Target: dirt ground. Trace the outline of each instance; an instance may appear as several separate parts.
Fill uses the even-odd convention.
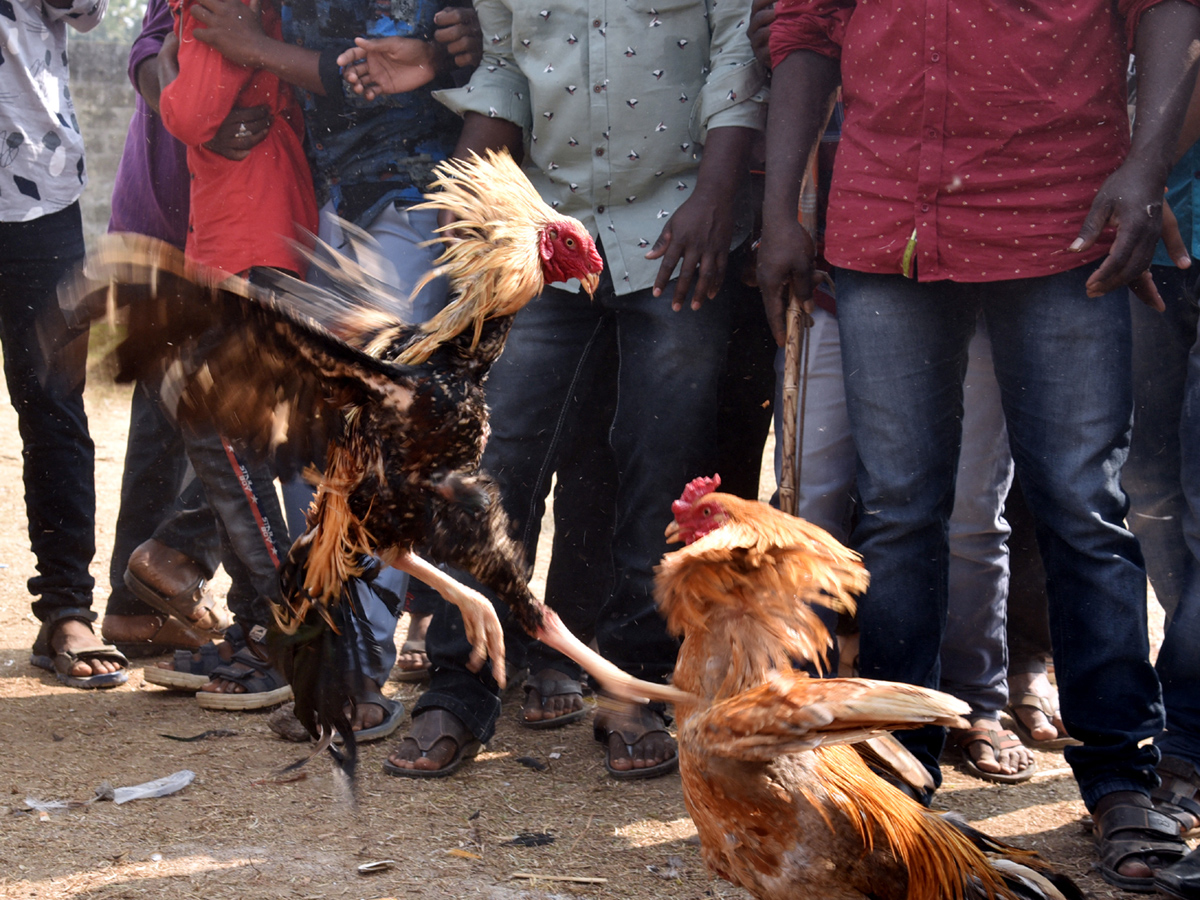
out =
[[[200,710],[191,696],[144,684],[138,661],[127,685],[111,691],[85,692],[68,689],[27,662],[36,629],[24,583],[35,572],[27,542],[15,417],[5,397],[0,406],[0,513],[6,522],[0,540],[0,898],[181,898],[269,900],[276,898],[535,898],[638,898],[642,900],[749,897],[706,873],[676,775],[646,782],[618,783],[606,776],[588,720],[546,733],[518,726],[519,693],[510,692],[496,736],[476,761],[448,780],[418,781],[386,777],[380,768],[394,740],[362,748],[358,806],[353,809],[324,759],[314,760],[297,780],[280,783],[273,774],[303,754],[301,748],[274,738],[263,714]],[[1083,808],[1060,753],[1038,753],[1040,775],[1021,787],[985,784],[949,766],[936,806],[963,812],[978,828],[1037,850],[1099,898],[1125,897],[1092,873],[1092,843],[1082,824]],[[103,610],[128,418],[128,390],[94,383],[86,398],[97,454],[96,609]],[[122,804],[103,802],[40,815],[27,809],[26,799],[87,801],[103,781],[120,788],[185,770],[195,771],[195,782],[174,796]],[[169,739],[218,729],[234,734],[188,743]],[[548,834],[553,842],[535,847],[512,842],[517,835]],[[390,685],[410,709],[420,686]],[[379,874],[359,875],[358,866],[383,859],[393,862]],[[545,768],[522,765],[521,758],[537,759]]]

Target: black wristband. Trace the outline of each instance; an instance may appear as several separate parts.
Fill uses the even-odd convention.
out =
[[[327,98],[332,99],[344,97],[341,72],[337,59],[342,51],[332,48],[327,48],[321,52],[319,60],[319,77]]]

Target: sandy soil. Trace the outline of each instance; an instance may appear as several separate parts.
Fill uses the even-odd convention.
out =
[[[385,777],[380,767],[392,741],[363,747],[358,808],[351,808],[325,760],[313,761],[296,780],[280,783],[272,775],[303,752],[271,735],[264,714],[201,711],[191,697],[144,684],[139,667],[121,689],[87,693],[68,689],[27,663],[36,629],[24,583],[35,571],[27,546],[15,417],[6,401],[0,404],[0,509],[8,524],[0,533],[0,852],[0,898],[296,898],[630,898],[745,898],[749,896],[706,873],[676,777],[622,784],[606,777],[588,719],[558,731],[534,732],[517,726],[518,694],[510,693],[496,737],[477,760],[452,779],[425,782]],[[1042,853],[1099,897],[1124,897],[1092,873],[1092,843],[1081,822],[1083,808],[1060,753],[1039,753],[1040,775],[1016,788],[985,784],[949,767],[937,806],[964,812],[979,828]],[[97,451],[97,610],[103,608],[127,424],[128,391],[99,384],[89,388],[88,405]],[[26,798],[86,800],[103,781],[124,787],[183,770],[196,772],[194,783],[176,796],[117,805],[107,802],[40,815],[26,809]],[[233,735],[184,744],[164,736],[189,737],[211,729],[231,730]],[[548,833],[554,842],[539,847],[511,843],[521,833]],[[360,876],[358,866],[376,860],[394,861],[385,872]],[[420,686],[390,687],[410,708]],[[567,876],[602,880],[587,884],[548,880]],[[523,756],[540,760],[545,770],[526,767]]]

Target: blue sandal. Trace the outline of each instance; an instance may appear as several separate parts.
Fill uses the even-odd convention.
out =
[[[105,644],[74,650],[54,651],[52,641],[56,626],[66,621],[81,621],[90,628],[97,617],[95,613],[85,608],[66,607],[52,611],[42,623],[33,647],[30,661],[33,666],[55,673],[57,680],[70,687],[85,689],[110,688],[126,683],[128,679],[128,660],[116,647]],[[123,667],[116,672],[81,676],[70,675],[70,670],[78,663],[93,660],[114,662]]]

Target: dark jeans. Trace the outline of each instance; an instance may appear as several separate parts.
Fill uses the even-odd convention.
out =
[[[986,317],[1016,471],[1037,524],[1038,541],[1048,576],[1051,627],[1062,708],[1067,728],[1085,744],[1065,751],[1088,807],[1113,790],[1150,790],[1158,751],[1137,744],[1162,730],[1163,714],[1158,680],[1148,658],[1145,570],[1135,537],[1122,525],[1128,505],[1118,479],[1127,452],[1132,406],[1129,309],[1125,290],[1089,300],[1083,286],[1094,265],[1050,276],[984,284],[920,283],[900,277],[839,271],[837,283],[848,411],[859,457],[857,482],[864,511],[851,539],[873,577],[859,608],[862,675],[937,687],[940,648],[947,610],[948,521],[952,510],[961,434],[963,381],[969,343],[979,311]],[[941,729],[927,728],[901,737],[937,778],[937,758],[945,737]]]
[[[87,569],[94,554],[94,450],[82,401],[86,372],[88,332],[68,329],[58,305],[56,285],[85,254],[79,206],[77,202],[63,210],[24,223],[0,222],[0,344],[3,348],[5,376],[23,444],[23,475],[30,541],[39,574],[28,581],[29,593],[40,598],[31,605],[40,620],[56,609],[71,607],[90,608],[94,580]]]
[[[156,381],[142,380],[135,387],[131,403],[129,430],[121,490],[121,501],[114,533],[114,547],[109,569],[111,591],[105,613],[113,615],[149,615],[157,612],[140,600],[126,587],[123,578],[131,554],[143,542],[155,536],[200,565],[210,579],[220,561],[220,543],[216,522],[201,486],[190,468],[183,437],[178,424],[166,415],[162,409]],[[160,525],[180,512],[169,531],[164,529],[156,535]]]
[[[1129,460],[1122,474],[1131,501],[1130,526],[1141,542],[1152,587],[1169,620],[1157,663],[1166,709],[1167,728],[1155,743],[1162,752],[1200,765],[1200,341],[1197,278],[1200,265],[1195,259],[1191,270],[1156,265],[1151,269],[1167,308],[1162,315],[1150,310],[1134,298],[1130,298],[1134,329],[1134,428]]]
[[[677,643],[668,635],[653,600],[653,569],[668,548],[663,535],[671,505],[691,478],[708,472],[718,385],[728,340],[728,301],[723,293],[697,311],[671,312],[672,287],[658,299],[648,290],[617,296],[606,272],[595,298],[549,288],[517,317],[505,351],[488,381],[492,431],[483,466],[501,481],[505,505],[531,535],[536,533],[564,429],[578,427],[568,420],[572,397],[587,395],[615,359],[615,401],[608,438],[617,472],[611,546],[613,588],[600,603],[580,615],[591,620],[600,654],[638,677],[662,681],[673,669]],[[465,671],[461,618],[454,608],[436,610],[428,640],[433,671],[430,688],[415,708],[444,707],[458,715],[481,741],[490,737],[500,703],[490,676],[476,677]],[[591,596],[597,578],[608,574],[580,567],[562,574],[564,597]],[[563,510],[571,517],[598,515],[594,508]]]
[[[289,547],[287,527],[274,485],[274,473],[265,461],[257,461],[207,425],[183,426],[182,431],[186,451],[216,519],[221,537],[221,562],[232,580],[226,602],[236,621],[247,628],[257,625],[269,626],[272,621],[270,602],[279,600],[278,565]],[[195,531],[194,510],[181,509],[159,526],[153,537],[177,549]]]

